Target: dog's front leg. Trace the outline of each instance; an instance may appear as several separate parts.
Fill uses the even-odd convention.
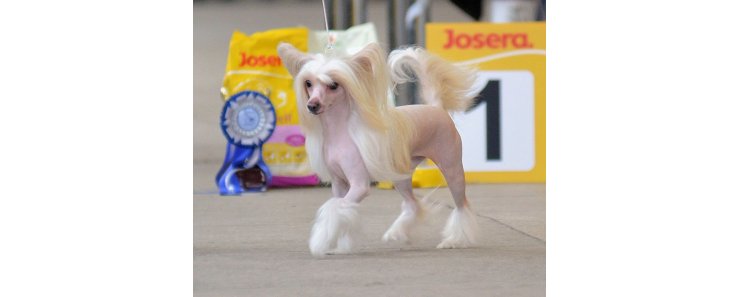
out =
[[[358,239],[361,234],[359,217],[356,209],[359,205],[359,202],[369,194],[369,183],[366,179],[365,181],[351,181],[349,184],[349,189],[344,197],[337,200],[348,210],[342,221],[338,224],[343,231],[339,235],[334,253],[348,253],[352,252]]]
[[[359,180],[357,181],[350,182],[350,186],[349,190],[343,198],[349,201],[356,203],[360,203],[364,198],[368,196],[370,188],[369,181],[367,180]]]
[[[336,196],[331,198],[321,206],[316,215],[316,219],[313,226],[309,243],[310,250],[316,257],[334,253],[348,253],[352,251],[360,233],[361,235],[358,213],[357,209],[360,201],[368,195],[370,189],[368,173],[364,170],[364,166],[358,166],[347,162],[345,166],[341,167],[345,175],[350,177],[348,182],[334,176],[332,183],[332,194]]]
[[[309,242],[309,246],[312,254],[316,256],[322,256],[328,254],[335,254],[348,253],[352,251],[360,231],[359,219],[357,210],[358,202],[368,195],[369,191],[369,182],[359,183],[356,182],[348,183],[341,179],[335,178],[332,182],[332,193],[334,196],[324,203],[317,212],[315,221],[313,225]]]
[[[350,251],[353,243],[352,237],[348,235],[355,233],[358,228],[358,220],[357,203],[352,202],[340,197],[332,197],[323,204],[316,213],[316,218],[313,225],[309,242],[309,246],[311,253],[315,256],[322,256],[327,254],[340,253],[345,253]]]
[[[333,178],[331,185],[331,186],[333,197],[343,197],[347,195],[349,189],[349,185],[345,180],[338,178]]]

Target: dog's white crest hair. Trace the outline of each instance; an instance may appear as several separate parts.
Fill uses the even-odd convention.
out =
[[[303,82],[308,75],[314,75],[325,83],[332,81],[339,83],[345,90],[350,98],[351,113],[348,128],[351,136],[359,152],[372,179],[377,181],[386,180],[400,180],[409,178],[412,172],[411,163],[411,155],[409,144],[415,132],[412,124],[406,116],[388,104],[388,92],[390,84],[389,71],[384,50],[377,43],[372,43],[354,55],[339,57],[327,57],[321,54],[311,55],[301,53],[292,46],[285,44],[279,46],[278,51],[286,66],[294,78],[294,87],[299,106],[305,106],[309,98],[303,88]],[[298,108],[301,125],[306,136],[306,149],[312,167],[322,180],[329,180],[329,174],[324,161],[322,128],[318,117],[311,114],[304,108]]]
[[[449,111],[466,111],[473,102],[474,97],[481,91],[483,86],[475,85],[476,75],[474,69],[451,64],[439,57],[430,54],[422,48],[412,47],[403,49],[398,49],[391,52],[388,59],[391,71],[392,81],[396,84],[411,82],[418,80],[421,86],[419,90],[419,97],[427,104],[437,106]]]

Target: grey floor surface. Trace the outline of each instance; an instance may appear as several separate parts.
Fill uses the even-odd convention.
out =
[[[381,242],[380,237],[399,213],[401,198],[395,191],[374,189],[361,205],[360,211],[366,237],[357,254],[315,259],[308,251],[307,241],[312,220],[316,210],[330,195],[329,188],[306,188],[271,190],[266,193],[224,198],[215,194],[214,178],[224,154],[225,142],[216,121],[222,105],[219,92],[231,34],[235,28],[249,34],[271,28],[305,25],[312,29],[320,29],[324,23],[319,0],[313,1],[205,1],[194,4],[194,292],[195,296],[517,296],[545,296],[545,184],[515,184],[469,185],[468,195],[481,224],[482,237],[479,247],[462,250],[439,250],[435,248],[452,201],[447,188],[441,188],[431,196],[448,206],[431,216],[412,245],[389,244]],[[450,22],[471,21],[464,14],[444,1],[433,1],[432,20]],[[380,42],[386,41],[384,1],[369,1],[368,16],[378,26]],[[429,189],[418,189],[418,195],[427,194]]]
[[[439,188],[431,197],[446,206],[430,216],[412,244],[384,243],[379,239],[399,213],[401,198],[395,191],[374,189],[360,206],[364,237],[357,254],[330,256],[319,260],[310,255],[307,244],[311,222],[316,210],[330,195],[330,188],[304,188],[271,190],[266,193],[227,197],[206,193],[212,191],[211,176],[203,176],[196,185],[200,189],[194,196],[194,296],[527,296],[545,296],[545,186],[541,184],[515,184],[469,185],[467,193],[481,224],[481,239],[478,247],[458,250],[442,250],[434,248],[441,238],[439,234],[452,205],[452,198],[446,188]],[[219,164],[196,164],[195,172],[215,172]],[[417,189],[419,195],[429,194],[430,189]]]

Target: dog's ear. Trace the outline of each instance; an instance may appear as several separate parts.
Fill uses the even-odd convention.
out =
[[[311,58],[309,55],[301,52],[292,45],[287,43],[281,42],[278,46],[278,53],[284,65],[292,76],[295,77],[306,62],[307,63]]]
[[[382,66],[386,64],[385,57],[385,53],[382,47],[377,43],[370,43],[361,50],[352,56],[351,60],[355,62],[361,69],[370,73],[376,73],[379,71],[374,71],[377,67]]]

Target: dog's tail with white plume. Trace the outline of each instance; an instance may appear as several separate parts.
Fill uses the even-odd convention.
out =
[[[390,68],[392,81],[396,84],[418,81],[420,85],[419,94],[424,103],[441,107],[449,111],[463,111],[468,109],[477,95],[482,90],[481,86],[475,84],[476,78],[475,70],[455,65],[418,47],[393,50],[389,56],[388,63]]]

